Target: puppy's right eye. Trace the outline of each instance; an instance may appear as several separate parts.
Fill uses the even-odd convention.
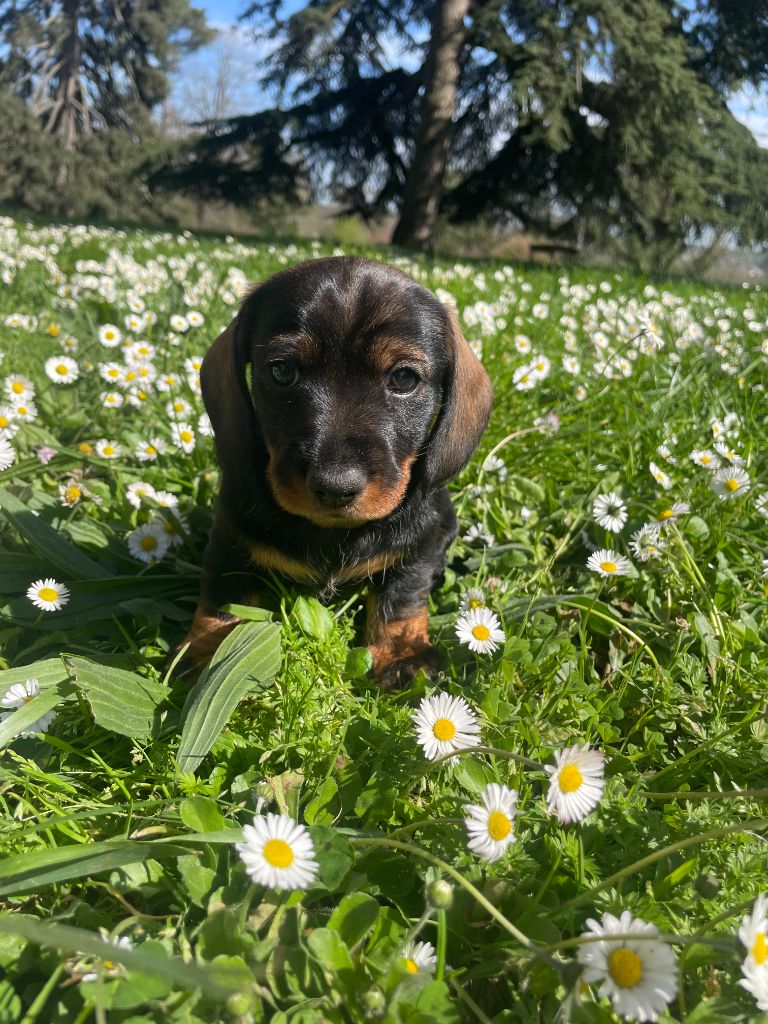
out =
[[[299,372],[296,364],[288,360],[274,360],[270,365],[270,371],[272,379],[276,384],[282,387],[288,387],[296,384],[299,378]]]

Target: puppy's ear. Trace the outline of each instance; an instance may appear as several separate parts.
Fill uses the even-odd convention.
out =
[[[493,404],[493,389],[487,373],[461,333],[454,309],[446,308],[445,345],[449,363],[446,376],[441,408],[423,459],[422,480],[427,487],[439,486],[457,475],[469,460],[486,427]]]
[[[212,424],[218,461],[223,470],[236,474],[249,468],[260,436],[260,432],[248,386],[246,367],[249,360],[249,348],[244,327],[243,309],[211,346],[202,363],[200,379],[203,401]]]

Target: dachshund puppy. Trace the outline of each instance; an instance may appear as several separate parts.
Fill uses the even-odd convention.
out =
[[[205,555],[201,597],[188,637],[187,660],[201,668],[238,619],[220,610],[226,603],[259,604],[260,579],[268,569],[314,589],[323,601],[343,587],[369,581],[366,640],[374,659],[374,674],[384,686],[400,685],[437,661],[427,633],[427,599],[444,570],[446,548],[457,533],[457,521],[444,484],[464,467],[481,437],[491,411],[492,390],[488,376],[460,332],[455,315],[422,286],[392,267],[353,256],[313,260],[282,271],[250,292],[235,319],[208,351],[201,370],[202,396],[214,429],[215,445],[222,476],[215,521]]]

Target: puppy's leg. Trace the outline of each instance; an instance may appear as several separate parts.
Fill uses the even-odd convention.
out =
[[[210,661],[221,643],[241,619],[234,615],[221,611],[222,606],[232,603],[258,606],[259,600],[256,588],[258,581],[250,569],[248,553],[233,537],[232,530],[218,520],[214,525],[204,557],[204,570],[200,598],[188,633],[176,651],[189,644],[177,673],[192,681]]]
[[[457,533],[456,517],[446,492],[441,493],[438,504],[442,519],[429,540],[409,562],[400,565],[384,574],[381,585],[369,595],[367,605],[366,642],[374,658],[373,674],[385,689],[405,686],[421,668],[430,674],[440,666],[440,656],[429,641],[427,605],[430,591],[440,582],[445,565],[447,548]]]

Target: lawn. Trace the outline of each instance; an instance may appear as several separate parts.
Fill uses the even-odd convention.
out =
[[[0,1023],[166,1024],[366,1022],[613,1022],[619,1017],[705,1024],[760,1020],[768,1001],[768,920],[760,893],[767,889],[768,701],[768,297],[757,288],[729,289],[587,269],[416,261],[379,252],[458,308],[461,326],[495,382],[496,407],[479,451],[451,489],[461,524],[444,583],[433,595],[429,616],[445,669],[398,693],[378,693],[360,637],[362,594],[327,607],[277,577],[269,579],[270,608],[253,610],[193,690],[165,670],[193,612],[218,476],[199,390],[199,362],[232,315],[246,283],[331,249],[317,244],[242,244],[233,239],[69,226],[37,227],[2,218],[0,227],[0,700]],[[307,828],[288,855],[311,847],[307,888],[271,888],[239,856],[244,826],[286,815]],[[418,744],[420,719],[469,723],[471,751]],[[471,651],[456,630],[481,608],[499,639],[495,650]]]

